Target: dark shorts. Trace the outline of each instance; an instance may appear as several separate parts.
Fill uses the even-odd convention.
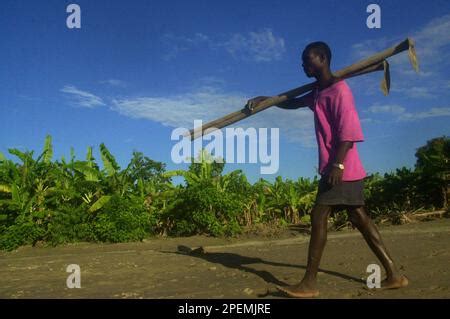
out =
[[[355,181],[344,181],[339,184],[332,186],[327,182],[329,176],[323,176],[319,182],[318,190],[316,200],[316,205],[327,205],[331,206],[340,205],[345,205],[360,206],[364,205],[364,179],[359,180]]]

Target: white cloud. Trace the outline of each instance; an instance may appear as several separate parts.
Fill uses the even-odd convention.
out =
[[[384,38],[366,40],[362,42],[358,43],[352,45],[352,54],[355,59],[361,59],[366,58],[374,54],[391,46],[396,43],[395,41],[399,42],[404,39],[395,38],[391,38],[383,37]]]
[[[226,37],[223,35],[218,35],[213,38],[201,33],[197,33],[192,36],[178,36],[168,33],[162,36],[162,41],[166,48],[166,52],[163,57],[164,60],[171,60],[177,57],[180,53],[189,51],[198,48],[210,50],[221,49],[223,48],[236,59],[247,61],[262,62],[268,62],[281,59],[285,51],[285,43],[283,38],[275,36],[271,29],[264,29],[256,32],[249,32],[245,34],[237,33]]]
[[[431,71],[427,71],[419,70],[419,72],[416,72],[415,70],[408,68],[401,68],[397,70],[400,74],[408,76],[415,76],[425,78],[426,78],[437,75],[436,74],[436,73]]]
[[[80,106],[89,108],[93,108],[99,106],[105,105],[105,104],[101,98],[91,93],[77,89],[75,86],[67,85],[60,90],[60,91],[64,93],[71,98],[74,104]]]
[[[248,98],[239,93],[225,93],[218,89],[210,86],[200,88],[188,93],[166,97],[145,97],[118,99],[113,100],[112,109],[123,115],[133,118],[143,118],[157,122],[169,127],[184,127],[190,129],[196,119],[202,120],[203,124],[239,110],[244,106]],[[289,141],[300,143],[304,146],[313,146],[315,137],[312,112],[308,110],[284,110],[273,107],[234,124],[231,126],[244,128],[255,127],[280,128],[280,135]]]
[[[126,82],[122,81],[123,80],[113,79],[110,79],[106,80],[100,81],[101,84],[106,84],[115,87],[125,87],[127,86]]]
[[[370,55],[392,46],[408,37],[410,37],[415,40],[417,54],[419,58],[419,62],[430,63],[436,64],[437,61],[433,61],[431,58],[443,60],[441,58],[449,55],[449,53],[440,49],[449,45],[450,45],[450,14],[449,14],[433,19],[427,24],[420,29],[415,31],[413,30],[406,34],[363,41],[352,46],[353,54],[356,58],[364,58]],[[393,61],[397,62],[401,59],[405,63],[409,63],[408,59],[399,58],[398,55],[391,58]]]
[[[177,57],[181,53],[203,45],[210,46],[211,44],[209,37],[201,33],[197,33],[192,36],[176,36],[171,33],[165,33],[162,38],[163,43],[166,49],[166,53],[164,54],[163,59],[167,61],[171,60]]]
[[[436,107],[430,109],[426,111],[413,113],[404,113],[400,115],[398,119],[403,121],[407,121],[418,120],[427,118],[436,117],[450,116],[450,107]]]
[[[259,32],[250,32],[247,34],[234,34],[229,41],[225,42],[223,45],[232,56],[239,59],[248,60],[252,60],[258,62],[269,62],[275,60],[280,60],[285,51],[285,43],[283,38],[275,37],[271,29],[266,29]]]
[[[368,111],[372,113],[384,113],[399,114],[404,112],[405,110],[405,108],[399,105],[391,104],[393,105],[375,105],[368,108]]]
[[[375,105],[368,108],[368,112],[375,114],[389,114],[394,115],[397,121],[412,121],[417,120],[434,117],[450,116],[450,107],[433,107],[429,109],[424,111],[414,112],[407,112],[405,108],[399,105],[394,104],[390,105]],[[366,119],[366,121],[372,121],[372,119]]]
[[[166,97],[159,97],[155,96],[134,98],[116,99],[113,100],[113,109],[124,115],[134,118],[143,118],[158,122],[166,126],[175,127],[192,127],[194,119],[201,119],[205,122],[227,114],[236,110],[241,103],[245,100],[242,96],[223,94],[210,87],[204,87],[193,92]]]
[[[424,59],[435,58],[449,55],[448,52],[442,51],[441,49],[446,46],[450,45],[450,13],[441,17],[432,20],[423,28],[414,34],[413,37],[416,41],[418,46],[417,50],[421,53]]]
[[[314,127],[314,120],[313,113],[309,108],[305,108],[293,110],[285,110],[275,107],[271,108],[256,114],[249,118],[248,119],[248,126],[257,127],[268,127],[266,128],[276,127],[280,129],[280,137],[290,142],[298,143],[306,147],[316,147],[316,139]]]
[[[396,87],[392,88],[392,92],[398,92],[402,93],[407,96],[413,98],[434,98],[436,94],[433,94],[433,88],[429,87],[418,87],[414,86],[410,87],[403,87],[399,86],[401,87]]]

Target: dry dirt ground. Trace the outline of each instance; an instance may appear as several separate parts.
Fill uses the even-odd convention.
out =
[[[309,236],[292,230],[288,230],[274,237],[252,237],[229,239],[212,238],[200,236],[184,238],[166,238],[150,239],[140,243],[108,244],[79,243],[55,247],[24,247],[12,252],[0,252],[0,298],[208,298],[282,298],[274,286],[296,283],[304,274]],[[383,239],[402,271],[410,279],[410,286],[404,289],[387,291],[366,289],[365,280],[369,274],[366,270],[368,265],[377,262],[359,233],[352,229],[336,232],[330,232],[321,265],[319,276],[320,298],[450,298],[449,252],[450,242],[450,218],[397,226],[389,226],[380,228]],[[78,264],[81,270],[81,288],[68,289],[66,282],[68,275],[67,266],[71,264]],[[204,250],[189,250],[203,245]]]

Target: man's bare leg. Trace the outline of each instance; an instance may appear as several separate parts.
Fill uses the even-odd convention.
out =
[[[328,217],[331,211],[331,207],[323,205],[316,205],[311,213],[311,225],[312,223],[311,238],[309,244],[307,268],[304,277],[299,284],[285,287],[276,287],[280,290],[292,297],[307,298],[318,296],[319,292],[316,285],[317,279],[317,274],[320,262],[327,238],[327,223]]]
[[[348,209],[349,213],[349,218],[351,222],[361,233],[371,249],[380,261],[385,269],[387,278],[381,283],[381,287],[387,289],[392,289],[404,287],[408,286],[408,281],[406,277],[401,275],[398,270],[384,244],[377,228],[366,212],[365,208],[361,206],[362,207],[352,207]]]

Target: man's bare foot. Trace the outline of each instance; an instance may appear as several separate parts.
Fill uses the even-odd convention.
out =
[[[319,296],[319,291],[316,289],[308,286],[302,283],[300,283],[300,284],[288,286],[280,287],[281,286],[276,286],[277,289],[291,297],[300,298],[310,298]]]
[[[381,288],[384,289],[395,289],[402,288],[408,286],[409,282],[406,276],[401,275],[403,276],[392,277],[394,278],[388,278],[382,281],[381,284]]]

